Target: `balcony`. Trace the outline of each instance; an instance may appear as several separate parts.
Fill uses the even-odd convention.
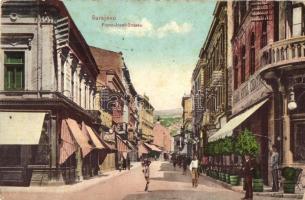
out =
[[[305,36],[298,36],[300,37],[289,38],[291,39],[282,40],[275,42],[261,49],[260,54],[261,67],[262,67],[260,71],[264,73],[276,69],[280,67],[285,69],[285,66],[289,67],[305,61]]]

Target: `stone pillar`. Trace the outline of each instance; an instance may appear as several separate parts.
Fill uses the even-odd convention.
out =
[[[269,144],[269,147],[271,150],[271,145],[275,144],[276,137],[275,136],[275,120],[277,117],[275,114],[275,103],[274,99],[275,97],[274,95],[270,98],[269,102],[268,117],[268,138],[271,140]],[[272,185],[272,175],[271,170],[272,172],[271,163],[271,155],[269,152],[269,148],[268,150],[268,164],[269,162],[268,169],[268,185]]]
[[[61,88],[62,83],[61,79],[62,80],[61,74],[62,70],[61,68],[62,68],[61,60],[62,58],[61,59],[62,55],[61,57],[62,52],[60,48],[57,52],[57,91],[62,92],[62,86]]]
[[[81,154],[81,149],[79,146],[76,153],[76,178],[79,181],[83,181],[83,177],[82,168],[83,162]]]
[[[80,104],[82,108],[85,108],[85,79],[83,75],[82,74],[80,81],[81,92],[80,97]]]
[[[282,1],[280,1],[278,2],[279,6],[279,22],[278,20],[279,28],[279,40],[281,40],[285,39],[286,35],[285,28],[286,30],[285,26],[286,22],[286,8],[285,6],[286,2]]]
[[[288,113],[288,95],[283,95],[283,134],[283,155],[283,165],[286,166],[293,164],[293,155],[291,151],[290,144],[290,138],[291,140],[290,133],[290,117]]]
[[[76,78],[75,83],[76,87],[75,96],[76,96],[75,101],[79,106],[81,101],[80,98],[80,87],[81,87],[80,83],[81,73],[80,74],[81,70],[81,65],[80,61],[77,65],[76,70]]]
[[[50,162],[51,168],[56,168],[57,166],[57,158],[59,154],[58,151],[58,144],[57,146],[58,137],[57,128],[58,130],[57,123],[57,116],[55,115],[51,115],[51,121],[50,138],[50,148],[51,146],[50,153]]]

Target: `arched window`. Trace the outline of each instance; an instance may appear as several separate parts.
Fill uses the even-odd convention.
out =
[[[251,75],[254,74],[255,70],[255,36],[254,32],[251,33],[250,44],[250,73]]]

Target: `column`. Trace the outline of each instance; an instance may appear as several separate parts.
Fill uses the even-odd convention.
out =
[[[52,168],[56,168],[57,162],[58,149],[57,140],[58,142],[57,133],[57,119],[56,115],[51,115],[51,121],[50,138],[50,149],[51,147],[50,156],[50,163]]]
[[[83,177],[82,168],[83,162],[81,154],[81,150],[79,146],[76,153],[76,177],[78,180],[79,181],[83,181]]]
[[[61,74],[62,70],[61,68],[62,68],[61,60],[62,58],[61,59],[62,55],[61,57],[62,54],[62,50],[60,48],[57,52],[57,91],[62,92],[61,87],[62,83],[61,79],[62,80]]]
[[[85,96],[86,98],[86,92],[85,91],[86,89],[85,84],[85,80],[86,82],[84,75],[83,75],[81,79],[81,96],[80,94],[81,98],[81,107],[85,108],[85,102],[86,104],[85,100],[86,102]]]
[[[76,88],[75,97],[76,95],[75,101],[80,107],[81,103],[80,105],[81,101],[80,96],[81,86],[80,82],[81,76],[81,62],[78,62],[76,68],[76,83],[75,81]]]
[[[293,155],[291,151],[290,142],[291,138],[290,129],[290,117],[288,113],[288,95],[283,95],[283,107],[284,105],[283,112],[283,148],[283,165],[286,166],[290,166],[292,163],[293,165]]]

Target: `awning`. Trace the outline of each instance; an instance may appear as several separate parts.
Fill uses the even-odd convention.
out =
[[[39,144],[39,142],[42,130],[45,114],[44,112],[0,112],[0,145],[35,145]]]
[[[248,118],[262,106],[269,100],[267,99],[255,105],[248,109],[244,112],[238,115],[227,122],[224,126],[208,139],[208,143],[209,142],[215,141],[221,138],[223,138],[227,136],[231,136],[233,134],[233,130],[246,120]]]
[[[86,136],[82,133],[82,131],[79,126],[75,120],[68,118],[66,121],[71,132],[78,145],[81,147],[83,155],[84,158],[93,148],[89,143],[89,141]]]
[[[60,149],[59,164],[63,164],[77,149],[77,145],[72,137],[72,134],[68,127],[67,122],[64,120],[62,120],[60,137],[61,137]]]
[[[127,139],[126,143],[128,144],[129,148],[131,148],[133,150],[137,150],[135,146],[129,141]]]
[[[104,146],[98,138],[94,131],[93,131],[91,127],[87,126],[84,122],[83,124],[86,128],[88,135],[89,133],[90,138],[95,146],[95,147],[99,149],[103,149],[106,148],[105,145]]]
[[[121,140],[121,137],[117,135],[117,148],[119,152],[130,152],[130,148],[127,146],[123,140],[122,138]]]
[[[113,143],[106,141],[102,141],[103,144],[107,146],[110,150],[115,151],[117,150],[115,146],[115,143]]]
[[[138,147],[138,155],[141,156],[143,154],[148,154],[149,153],[148,148],[149,147],[147,147],[143,144],[139,144]]]
[[[152,144],[144,143],[150,150],[158,152],[162,152],[163,151],[159,149],[159,148]]]

